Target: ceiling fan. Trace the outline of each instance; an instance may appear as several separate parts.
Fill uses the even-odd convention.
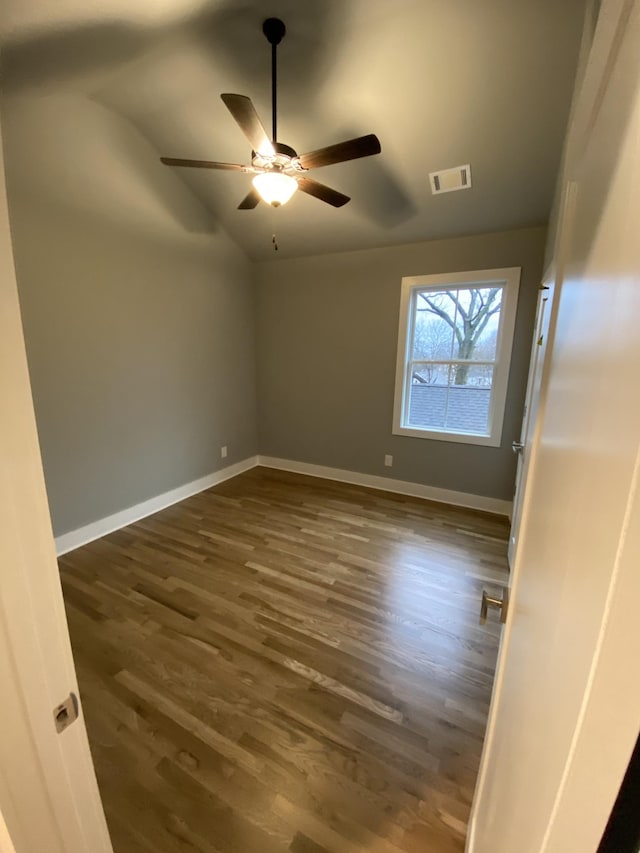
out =
[[[268,136],[250,99],[246,96],[235,94],[222,94],[221,98],[252,146],[251,165],[162,157],[161,162],[167,165],[198,168],[230,170],[254,174],[252,189],[242,201],[237,209],[254,209],[261,199],[274,207],[285,204],[298,189],[335,207],[341,207],[349,201],[349,197],[306,176],[307,171],[320,167],[378,154],[381,150],[380,142],[373,133],[300,155],[289,146],[277,141],[277,46],[282,40],[286,32],[285,24],[278,18],[269,18],[263,22],[263,32],[272,47],[272,140]]]

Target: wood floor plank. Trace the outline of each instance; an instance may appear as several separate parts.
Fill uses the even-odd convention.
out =
[[[258,468],[61,557],[60,568],[84,712],[115,853],[285,853],[462,853],[484,734],[500,633],[499,622],[477,625],[482,585],[500,585],[506,578],[507,522],[500,517],[314,478]]]

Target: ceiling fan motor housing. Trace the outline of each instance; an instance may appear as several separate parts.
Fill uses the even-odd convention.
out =
[[[266,156],[254,151],[252,153],[252,164],[255,168],[282,171],[293,169],[300,172],[305,171],[297,159],[297,152],[291,147],[279,142],[272,143],[275,152],[275,156]]]

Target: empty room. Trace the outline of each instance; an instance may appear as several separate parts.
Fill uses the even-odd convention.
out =
[[[640,823],[626,807],[640,718],[638,603],[640,432],[640,246],[634,233],[640,213],[640,3],[636,0],[454,0],[166,0],[159,2],[9,0],[0,28],[1,234],[0,386],[1,506],[0,664],[5,726],[0,739],[0,853],[637,853]]]

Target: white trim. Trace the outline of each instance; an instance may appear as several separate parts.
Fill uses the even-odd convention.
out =
[[[392,433],[396,435],[496,447],[501,445],[503,424],[507,392],[521,272],[520,266],[485,270],[402,277]],[[484,435],[469,433],[443,431],[403,426],[403,421],[408,390],[407,363],[409,359],[409,348],[413,334],[408,325],[413,324],[414,313],[412,309],[415,290],[444,289],[450,285],[471,287],[491,283],[504,285],[504,296],[500,313],[499,332],[492,389],[488,433]]]
[[[512,502],[473,494],[450,490],[374,475],[266,456],[252,456],[242,461],[84,526],[55,538],[56,554],[60,556],[79,547],[138,521],[198,493],[258,466],[308,475],[448,504],[509,516]]]
[[[258,455],[258,465],[265,467],[327,479],[433,501],[508,516],[511,511],[511,502],[494,498],[451,490],[374,475],[302,462]]]
[[[256,467],[258,456],[253,456],[183,485],[77,529],[56,537],[55,542],[57,555],[59,556],[144,518],[200,492]]]

